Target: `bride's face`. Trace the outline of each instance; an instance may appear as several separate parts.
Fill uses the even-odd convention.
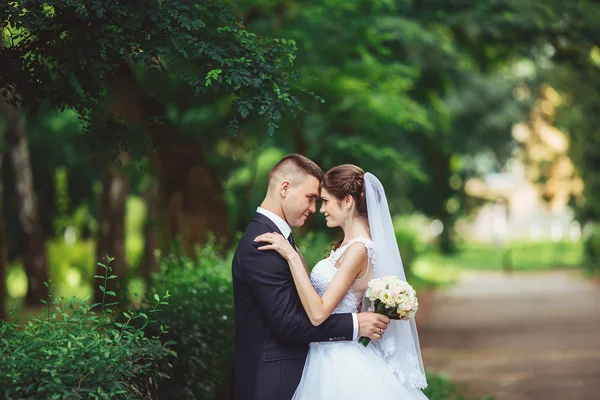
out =
[[[331,228],[336,227],[343,226],[347,217],[348,213],[343,206],[343,202],[340,201],[330,194],[326,189],[322,188],[321,193],[322,207],[321,205],[320,211],[325,217],[327,226]]]

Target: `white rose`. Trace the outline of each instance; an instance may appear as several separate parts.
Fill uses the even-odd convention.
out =
[[[391,293],[388,289],[383,289],[381,292],[379,297],[378,297],[381,302],[388,307],[391,305],[393,306],[393,297]]]
[[[386,291],[386,283],[380,280],[376,280],[370,287],[372,296],[374,297],[370,298],[372,297],[368,297],[373,301],[376,299],[382,299],[382,293],[385,289]]]
[[[396,304],[393,298],[389,298],[385,303],[386,307],[391,308],[395,308],[396,306]]]
[[[410,301],[408,302],[412,301],[412,299],[407,293],[403,293],[401,296],[402,298],[402,302],[403,302]]]
[[[397,282],[392,282],[390,283],[389,284],[389,289],[392,293],[396,294],[400,294],[402,291],[402,286]]]

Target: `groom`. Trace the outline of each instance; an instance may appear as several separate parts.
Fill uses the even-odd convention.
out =
[[[290,154],[278,162],[269,173],[269,184],[266,196],[240,240],[233,259],[232,268],[235,310],[235,343],[232,395],[234,400],[287,400],[291,399],[301,377],[310,342],[327,341],[348,341],[363,336],[379,339],[381,332],[386,329],[389,319],[381,315],[367,312],[350,314],[334,314],[318,327],[312,326],[303,308],[294,284],[288,264],[276,251],[261,251],[257,249],[261,244],[254,242],[255,237],[268,232],[280,232],[295,247],[290,228],[302,226],[310,214],[315,212],[323,172],[314,162],[299,154]]]

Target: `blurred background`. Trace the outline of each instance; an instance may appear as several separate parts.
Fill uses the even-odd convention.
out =
[[[378,176],[386,190],[405,267],[422,300],[419,322],[425,365],[432,370],[430,398],[460,398],[446,391],[449,379],[466,385],[466,393],[516,399],[591,399],[598,389],[600,347],[593,333],[600,329],[597,286],[600,263],[600,143],[598,112],[600,105],[600,6],[591,1],[501,1],[405,0],[355,1],[224,0],[220,2],[153,2],[144,10],[94,0],[81,9],[67,1],[33,2],[19,18],[14,10],[25,6],[21,0],[0,7],[4,41],[0,61],[0,87],[10,92],[0,107],[1,156],[0,317],[7,319],[14,306],[24,315],[37,315],[49,278],[56,284],[54,297],[89,296],[90,303],[101,296],[93,275],[105,273],[95,263],[106,255],[112,256],[121,301],[137,308],[151,291],[166,287],[173,293],[172,312],[164,318],[178,335],[193,320],[198,342],[213,344],[190,357],[201,377],[172,383],[201,399],[222,396],[228,366],[231,343],[211,326],[231,323],[230,260],[238,238],[265,194],[268,170],[284,155],[297,151],[326,169],[350,162]],[[320,260],[341,232],[328,231],[319,213],[294,235],[310,266]],[[146,53],[170,60],[158,73],[147,60],[132,59],[127,71],[107,84],[100,73],[111,69],[111,51],[140,45]],[[261,60],[277,57],[287,75],[252,67],[244,52]],[[185,56],[196,39],[216,46],[197,58]],[[236,48],[227,48],[226,26],[240,27]],[[236,83],[237,77],[263,78],[269,74],[285,80]],[[135,23],[153,33],[144,39],[129,34]],[[285,103],[290,95],[294,110],[287,112],[261,104]],[[550,361],[571,371],[571,375],[541,368]],[[246,103],[236,102],[255,87],[266,88]],[[43,33],[68,32],[62,39],[44,39]],[[20,108],[10,106],[10,93],[21,95]],[[136,119],[160,119],[160,124],[135,124]],[[213,57],[218,51],[229,51],[230,61]],[[258,52],[278,45],[278,56]],[[281,38],[278,42],[259,42],[260,37]],[[33,46],[31,31],[43,45]],[[87,61],[78,71],[74,59]],[[85,81],[96,73],[103,79]]]

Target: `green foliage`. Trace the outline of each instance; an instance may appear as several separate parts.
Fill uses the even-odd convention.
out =
[[[49,273],[52,280],[57,283],[58,295],[67,294],[75,294],[79,297],[83,297],[91,294],[90,290],[92,284],[95,271],[94,258],[95,260],[95,241],[89,239],[85,240],[78,240],[71,244],[66,243],[62,237],[58,239],[49,240],[46,247],[47,251]],[[77,289],[77,293],[72,291]]]
[[[141,261],[143,256],[144,236],[143,230],[147,212],[146,205],[143,198],[133,195],[129,195],[126,201],[125,239],[126,258],[129,266],[137,267]]]
[[[493,398],[488,396],[480,397],[476,398],[470,397],[464,394],[464,388],[459,387],[456,383],[453,383],[448,375],[443,373],[438,373],[431,371],[427,371],[427,377],[428,387],[423,391],[429,400],[493,400]]]
[[[126,323],[112,323],[110,316],[113,304],[106,301],[116,293],[106,291],[103,302],[89,306],[86,299],[71,298],[67,300],[53,298],[52,283],[48,283],[48,301],[42,300],[46,307],[45,313],[21,326],[18,322],[0,322],[0,393],[7,399],[36,399],[40,398],[61,399],[84,398],[107,399],[153,399],[157,382],[167,377],[168,367],[165,361],[171,351],[164,347],[157,338],[145,339],[144,331],[158,306],[167,304],[168,293],[163,297],[155,295],[154,307],[147,313],[124,312]],[[110,263],[113,259],[107,257],[103,266],[106,272],[100,279],[103,292],[107,281],[116,277],[109,274],[111,270]],[[142,324],[136,328],[130,323],[135,320],[143,320]],[[167,332],[162,328],[160,333]]]
[[[265,118],[269,122],[268,131],[273,133],[284,111],[299,108],[299,102],[290,92],[291,77],[289,70],[294,60],[295,42],[291,40],[263,38],[247,31],[230,8],[215,0],[200,2],[189,0],[146,2],[142,8],[135,2],[106,2],[102,0],[93,0],[82,3],[77,0],[16,0],[0,4],[0,23],[5,24],[5,48],[0,48],[0,57],[3,61],[3,72],[0,79],[1,94],[14,102],[18,93],[26,109],[35,110],[47,106],[57,109],[71,108],[77,111],[88,126],[92,119],[91,110],[97,110],[107,99],[118,80],[130,77],[129,67],[141,67],[145,74],[161,79],[168,77],[184,82],[194,95],[205,95],[218,92],[231,95],[233,107],[242,120],[252,114]],[[238,122],[237,117],[230,128],[236,132]]]
[[[413,274],[413,266],[416,259],[419,256],[423,249],[423,245],[420,241],[417,233],[409,227],[396,225],[395,230],[396,239],[399,248],[405,273],[410,283]]]
[[[521,83],[508,68],[501,70],[501,61],[489,63],[494,67],[484,71],[477,67],[489,58],[474,51],[464,40],[462,29],[467,25],[473,29],[467,33],[475,35],[486,18],[474,20],[468,14],[490,9],[483,1],[456,6],[440,1],[428,1],[426,6],[419,2],[377,2],[362,0],[342,5],[337,1],[324,1],[307,4],[298,1],[258,3],[250,0],[234,3],[249,15],[249,27],[266,35],[277,34],[294,38],[298,44],[297,67],[304,77],[303,86],[325,98],[325,104],[289,123],[290,136],[275,138],[279,146],[304,153],[319,163],[325,170],[340,163],[354,163],[375,174],[385,183],[392,211],[397,213],[415,210],[443,221],[446,235],[450,233],[459,213],[464,213],[462,185],[464,178],[476,174],[469,164],[460,162],[463,156],[485,152],[505,157],[512,151],[511,125],[522,117],[526,104],[514,98],[513,89]],[[453,188],[448,182],[453,178],[461,183]],[[351,21],[341,29],[338,21]]]
[[[591,273],[597,274],[600,273],[600,229],[595,229],[589,237],[585,241],[584,249],[585,255],[585,260],[584,264],[587,270]]]
[[[544,270],[556,268],[577,267],[583,262],[583,242],[560,241],[556,243],[549,241],[512,241],[507,244],[506,248],[510,250],[510,257],[512,269],[516,271],[527,271]],[[418,261],[434,264],[443,265],[447,268],[486,270],[501,270],[503,266],[504,251],[491,244],[481,243],[460,243],[455,254],[442,258],[436,251],[426,251]]]
[[[173,367],[172,379],[161,383],[158,392],[160,399],[203,399],[228,398],[227,393],[229,386],[227,379],[231,372],[233,353],[233,295],[230,271],[231,257],[222,255],[221,248],[214,243],[210,243],[197,250],[196,258],[185,257],[177,248],[168,256],[161,259],[160,272],[153,277],[152,293],[164,291],[167,287],[174,293],[169,302],[169,310],[155,313],[158,323],[151,326],[156,329],[158,324],[168,325],[170,333],[162,339],[176,342],[177,357],[170,360]],[[147,309],[154,301],[152,294],[145,298],[143,309]]]
[[[243,230],[254,213],[257,206],[263,201],[268,185],[268,174],[270,170],[286,153],[281,149],[274,147],[267,147],[251,152],[248,156],[247,161],[238,168],[233,170],[224,184],[225,194],[225,198],[228,204],[228,208],[230,221],[230,228],[233,232]]]

